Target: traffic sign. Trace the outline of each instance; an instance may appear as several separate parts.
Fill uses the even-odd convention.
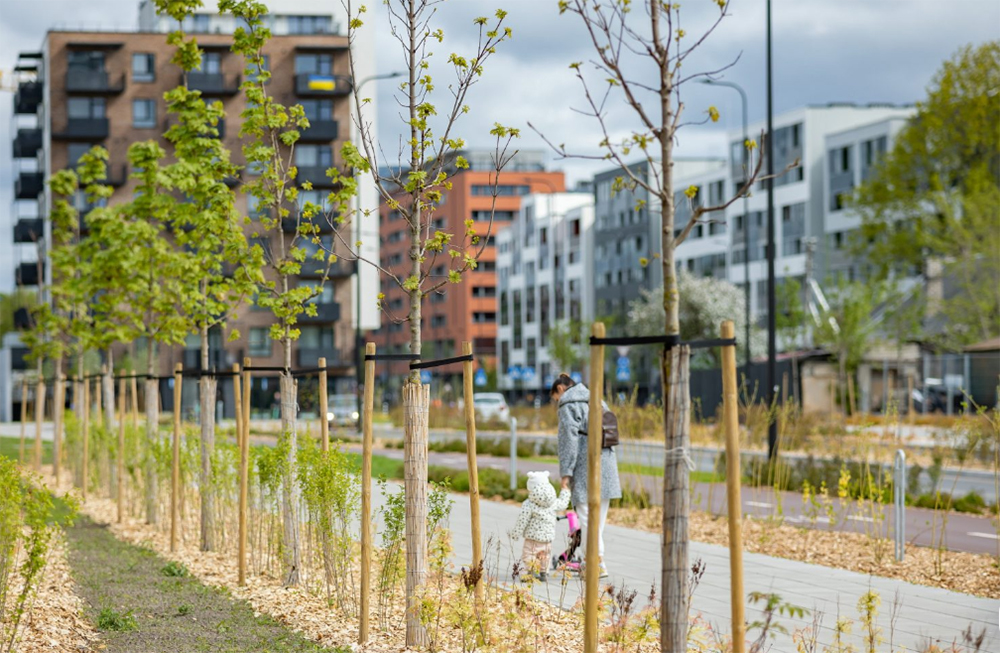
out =
[[[474,383],[476,387],[483,387],[487,385],[487,375],[485,371],[481,368],[476,370],[474,377]]]
[[[507,374],[512,381],[517,381],[521,379],[522,369],[520,365],[512,365],[508,367]]]
[[[521,377],[523,381],[528,382],[534,381],[535,377],[535,371],[534,367],[527,366],[522,369],[521,373]]]
[[[421,384],[430,384],[432,377],[431,371],[426,369],[421,370],[420,374]]]
[[[630,365],[630,359],[626,356],[622,356],[617,359],[616,372],[616,380],[619,382],[629,382],[631,378]]]

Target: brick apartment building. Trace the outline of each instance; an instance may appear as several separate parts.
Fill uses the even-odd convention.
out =
[[[73,166],[80,156],[96,144],[109,150],[108,182],[114,189],[111,204],[129,198],[137,182],[130,180],[126,153],[133,142],[154,138],[171,151],[163,135],[172,119],[167,113],[163,94],[182,83],[181,70],[170,61],[175,49],[166,43],[166,33],[179,27],[174,20],[156,15],[151,0],[140,2],[139,30],[131,32],[48,31],[40,52],[20,53],[19,70],[24,76],[15,99],[16,129],[13,151],[18,167],[15,183],[16,211],[15,242],[25,244],[18,248],[15,277],[19,287],[37,286],[39,269],[45,284],[53,282],[44,256],[52,235],[47,217],[52,201],[47,183],[53,172]],[[332,185],[324,170],[336,164],[341,145],[352,136],[349,53],[342,20],[325,10],[319,12],[310,0],[275,0],[266,21],[273,34],[265,49],[267,65],[272,74],[267,92],[284,105],[301,104],[311,123],[294,150],[299,182],[311,181],[315,190],[300,192],[302,200],[322,204]],[[356,301],[359,283],[353,263],[335,264],[321,295],[315,300],[318,315],[300,317],[301,335],[293,353],[293,367],[315,367],[320,356],[341,369],[331,377],[332,392],[354,392]],[[195,36],[204,52],[201,70],[189,74],[189,87],[200,90],[205,101],[222,101],[227,117],[218,130],[235,163],[243,164],[238,119],[246,104],[240,87],[245,75],[243,57],[230,51],[235,18],[218,14],[212,2],[188,19],[182,27]],[[228,343],[228,333],[220,329],[210,334],[212,367],[226,368],[248,356],[261,366],[281,366],[281,346],[266,335],[273,318],[270,312],[248,304],[227,327],[241,333],[240,341]],[[179,361],[188,369],[199,367],[198,337],[192,335],[183,347],[159,348],[159,373],[166,373]],[[251,401],[258,414],[269,413],[278,379],[254,378]],[[236,178],[237,208],[252,219],[258,217]],[[185,385],[183,404],[197,410],[196,388]],[[145,348],[141,341],[114,353],[118,361],[127,351],[135,355]],[[361,291],[374,296],[374,269],[361,272],[372,277]],[[83,216],[90,209],[81,193],[75,201]],[[319,281],[303,271],[296,283],[315,284]],[[222,380],[220,394],[232,395],[231,379]],[[373,309],[360,327],[375,328]],[[360,68],[370,73],[374,64],[368,61]],[[322,238],[332,245],[333,235],[324,232]],[[162,393],[169,404],[170,392]]]
[[[475,232],[483,238],[488,235],[490,211],[494,204],[492,181],[498,183],[492,231],[476,270],[467,272],[459,284],[448,284],[439,292],[424,298],[422,309],[422,355],[427,360],[460,355],[462,341],[472,342],[478,365],[488,370],[496,370],[497,301],[496,252],[492,236],[512,222],[520,208],[522,196],[565,191],[564,173],[545,170],[541,151],[520,151],[496,180],[490,151],[467,151],[462,153],[471,164],[467,170],[452,171],[452,189],[446,193],[434,215],[434,229],[460,235],[465,233],[465,220],[473,219]],[[407,294],[390,279],[383,278],[381,284],[384,295],[381,326],[372,338],[381,352],[404,353],[409,351],[409,325],[404,321],[408,308]],[[381,259],[383,267],[402,278],[409,276],[410,263],[408,250],[410,242],[408,225],[401,215],[383,203],[380,208]],[[461,386],[461,366],[457,364],[434,369],[432,377],[432,395],[447,394],[446,386],[459,393]],[[381,365],[378,372],[382,387],[394,397],[408,369],[405,363]],[[435,276],[446,275],[448,263],[444,261],[440,270],[430,272]]]

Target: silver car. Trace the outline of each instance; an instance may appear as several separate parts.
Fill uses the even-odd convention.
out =
[[[505,399],[501,393],[475,393],[473,396],[474,405],[477,413],[481,419],[486,420],[495,418],[505,423],[509,423],[510,417],[510,411]]]
[[[334,395],[329,398],[327,418],[329,423],[334,426],[357,426],[360,417],[357,408],[357,396],[343,394],[345,395]]]

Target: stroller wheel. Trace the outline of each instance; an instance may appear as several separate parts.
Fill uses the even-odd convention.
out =
[[[553,555],[551,559],[551,566],[552,570],[554,570],[558,569],[559,564],[559,560],[558,556]]]

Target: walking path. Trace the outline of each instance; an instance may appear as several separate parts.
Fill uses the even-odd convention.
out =
[[[887,647],[892,637],[893,650],[923,651],[927,641],[938,642],[943,648],[957,642],[962,649],[963,631],[970,627],[975,635],[986,629],[982,652],[1000,650],[997,618],[1000,602],[918,585],[757,554],[744,553],[746,592],[778,593],[783,601],[810,611],[802,618],[781,615],[776,618],[789,632],[812,625],[814,615],[819,615],[819,645],[831,645],[837,617],[849,617],[856,623],[848,640],[861,650],[860,623],[856,607],[859,598],[870,589],[880,594],[882,603],[877,620]],[[659,588],[660,540],[655,534],[609,525],[605,532],[607,563],[612,576],[605,582],[626,585],[638,592],[637,600],[645,602],[651,586]],[[691,542],[690,562],[701,560],[706,571],[694,594],[692,610],[726,633],[730,619],[729,556],[725,547]],[[520,552],[520,543],[512,543],[506,533],[514,524],[520,507],[511,504],[481,501],[483,540],[492,542],[488,565],[509,582],[511,565]],[[472,555],[468,495],[456,495],[450,521],[455,551],[453,557],[456,567],[467,565]],[[564,585],[551,576],[548,583],[535,586],[535,595],[563,608],[572,606],[581,595],[581,582],[575,578]],[[790,637],[775,633],[773,653],[796,653]],[[748,604],[746,619],[751,623],[761,618],[760,608]],[[559,533],[552,549],[561,550],[565,545],[565,532]],[[892,614],[894,601],[898,615],[893,624]]]

